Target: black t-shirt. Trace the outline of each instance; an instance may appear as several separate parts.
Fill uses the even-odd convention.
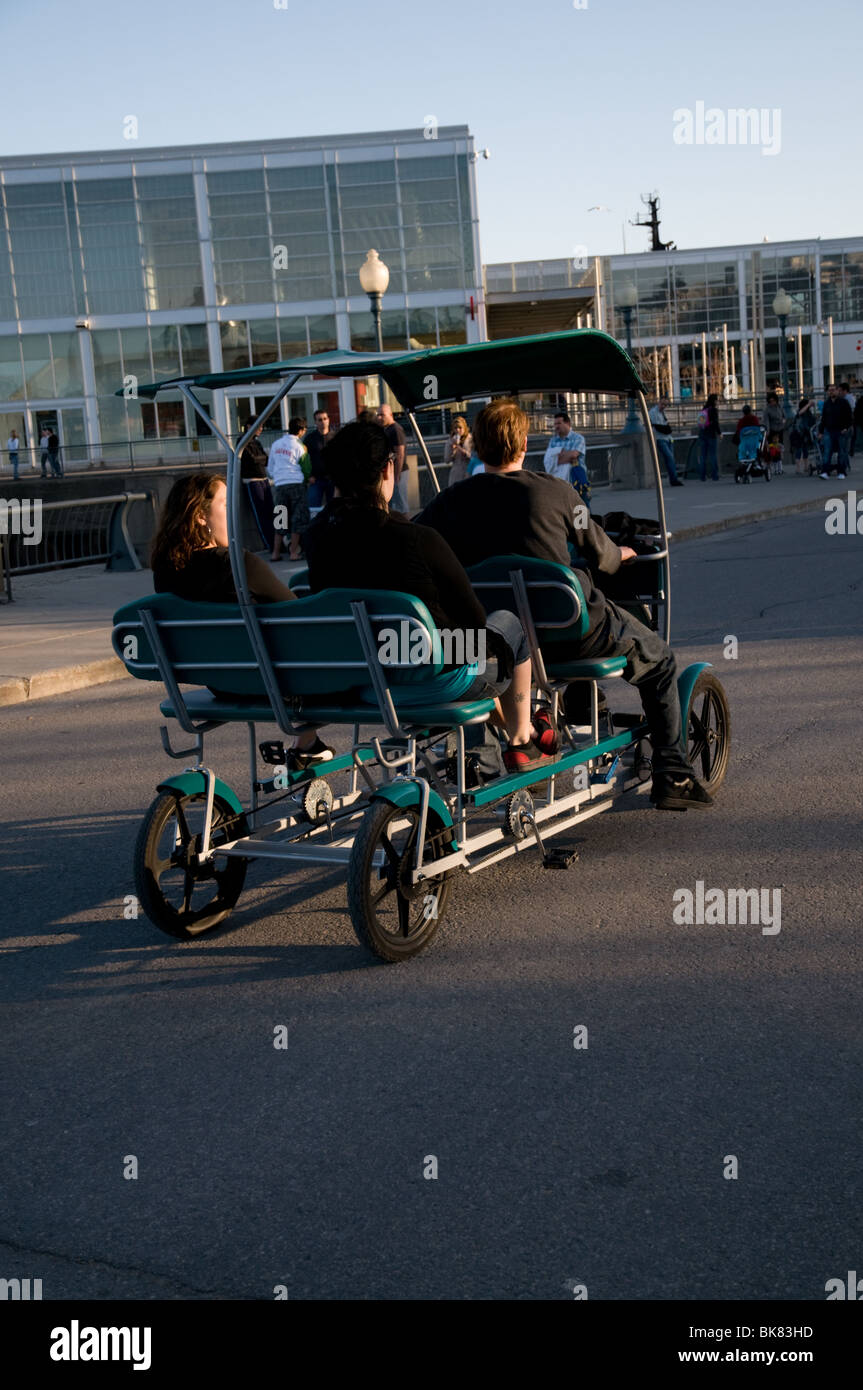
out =
[[[236,603],[238,599],[232,572],[228,547],[217,547],[193,550],[186,565],[181,570],[171,565],[159,565],[153,572],[154,592],[169,592],[181,598],[197,602]],[[258,575],[262,584],[270,583],[270,575],[258,557],[244,550],[243,555],[252,599],[256,602],[274,601],[275,594],[265,592],[255,583]]]
[[[391,424],[383,427],[387,436],[392,451],[395,452],[399,448],[405,446],[406,442],[406,437],[404,431],[396,421]],[[395,470],[395,480],[397,481],[404,465],[404,463],[400,468],[397,462]]]
[[[253,437],[245,447],[240,457],[241,471],[241,479],[263,479],[267,477],[267,454],[257,438]]]
[[[477,628],[485,626],[485,614],[462,568],[446,541],[434,530],[408,521],[405,517],[373,508],[352,506],[337,498],[311,523],[304,536],[311,592],[318,592],[326,588],[387,589],[409,593],[425,603],[436,625],[442,629]]]
[[[620,550],[597,524],[589,519],[586,526],[575,525],[577,507],[579,522],[584,515],[582,501],[568,483],[544,473],[516,470],[508,473],[479,473],[441,492],[416,519],[419,525],[432,527],[442,535],[466,569],[496,555],[514,554],[544,559],[568,566],[579,562],[579,575],[588,608],[590,634],[598,628],[606,616],[606,601],[593,582],[591,570],[613,574],[620,567]],[[570,543],[577,547],[575,562],[570,555]]]
[[[311,464],[311,475],[320,480],[325,474],[325,465],[322,460],[322,454],[325,447],[335,436],[336,431],[332,428],[325,437],[321,432],[317,427],[305,434],[302,441],[307,449]]]

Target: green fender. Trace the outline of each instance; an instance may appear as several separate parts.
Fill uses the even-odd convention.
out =
[[[385,784],[377,789],[370,799],[374,801],[385,800],[400,808],[419,807],[421,803],[421,790],[417,780],[405,779],[395,782]],[[437,791],[432,787],[429,792],[429,811],[434,811],[443,826],[448,827],[454,824],[448,807]],[[454,836],[452,844],[457,847],[457,842]]]
[[[684,744],[686,740],[686,732],[688,725],[688,713],[693,690],[698,677],[702,671],[711,668],[712,663],[704,662],[696,662],[687,666],[680,674],[677,681],[680,706],[684,732]]]
[[[202,771],[190,770],[166,779],[158,784],[157,791],[168,792],[176,791],[183,795],[206,794],[206,779]],[[242,804],[230,787],[219,779],[215,778],[215,795],[221,797],[236,814],[243,814]]]

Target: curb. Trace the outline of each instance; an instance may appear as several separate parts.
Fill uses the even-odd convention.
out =
[[[117,657],[113,656],[91,662],[43,671],[30,676],[8,677],[0,678],[0,707],[18,704],[52,695],[61,694],[129,677],[125,667]]]
[[[32,676],[0,677],[0,707],[9,706],[118,680],[131,678],[119,658],[113,656],[87,663],[59,668],[38,673]],[[824,496],[817,496],[802,501],[743,515],[735,516],[671,531],[672,543],[679,543],[735,528],[801,512],[823,508]]]
[[[824,497],[820,496],[774,508],[768,508],[758,512],[724,518],[720,520],[682,528],[678,530],[671,527],[672,541],[679,542],[701,537],[742,526],[784,516],[824,507]]]

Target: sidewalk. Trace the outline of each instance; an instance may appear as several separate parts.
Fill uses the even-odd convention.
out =
[[[13,579],[14,603],[0,606],[0,707],[124,678],[125,669],[110,647],[111,618],[118,607],[153,590],[150,570],[133,573],[106,573],[99,565],[85,568],[42,573]],[[682,489],[665,489],[667,520],[675,542],[794,512],[822,507],[827,497],[845,494],[855,483],[785,475],[765,483],[762,478],[740,486],[727,476],[715,483],[689,480]],[[655,510],[653,490],[619,491],[596,489],[592,505],[597,514],[620,509],[637,516],[652,516]],[[299,566],[284,562],[277,571],[284,580]]]

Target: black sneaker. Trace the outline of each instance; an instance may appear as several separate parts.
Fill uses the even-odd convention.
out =
[[[466,752],[464,761],[465,767],[465,790],[478,789],[485,785],[485,779],[479,766],[477,756]],[[457,787],[457,757],[453,755],[446,760],[444,767],[444,780]]]
[[[713,798],[695,778],[690,776],[676,776],[662,772],[654,774],[650,800],[659,809],[684,811],[690,808],[706,808],[713,805]]]
[[[332,760],[335,751],[316,737],[315,743],[306,749],[292,749],[287,751],[286,764],[289,770],[298,771]]]

